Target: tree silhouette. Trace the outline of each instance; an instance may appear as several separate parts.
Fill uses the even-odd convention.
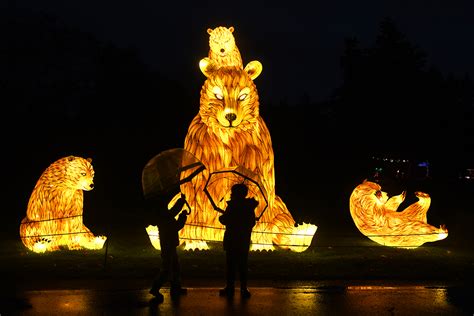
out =
[[[472,100],[473,86],[470,80],[445,79],[435,66],[427,67],[427,55],[419,48],[411,43],[403,33],[399,31],[392,19],[386,18],[379,24],[379,32],[372,47],[364,49],[359,47],[359,41],[355,38],[345,39],[345,49],[340,61],[343,73],[343,83],[335,92],[337,116],[346,132],[360,132],[361,138],[353,137],[353,142],[359,142],[358,151],[363,152],[389,152],[393,155],[441,155],[444,150],[456,150],[466,139],[461,135],[460,126],[469,131],[468,123],[473,121],[463,112],[472,113]]]
[[[53,16],[12,8],[0,12],[0,34],[3,39],[0,43],[0,93],[3,112],[2,134],[7,136],[2,146],[8,154],[2,158],[4,166],[15,166],[7,169],[7,175],[14,183],[10,186],[15,194],[26,192],[23,196],[8,200],[18,202],[21,213],[39,171],[62,156],[73,154],[92,158],[97,169],[97,196],[102,196],[102,203],[115,203],[114,195],[122,196],[121,204],[135,203],[140,196],[140,173],[143,166],[150,157],[165,149],[182,146],[189,122],[193,119],[198,104],[193,104],[185,87],[147,68],[133,48],[120,48],[97,39],[88,33],[71,27]]]

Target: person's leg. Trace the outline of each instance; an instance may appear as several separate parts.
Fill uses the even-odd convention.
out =
[[[161,268],[158,274],[155,278],[151,288],[150,293],[156,296],[158,295],[156,295],[167,280],[168,280],[170,272],[171,262],[172,259],[170,255],[166,250],[164,252],[163,249],[161,255],[162,263]]]
[[[236,261],[235,252],[231,250],[226,252],[227,271],[226,272],[226,285],[229,289],[233,289],[235,284],[236,266]]]
[[[238,262],[239,270],[240,282],[241,296],[245,298],[246,298],[250,297],[250,293],[247,287],[248,267],[248,251],[242,250],[239,254]]]
[[[170,293],[172,297],[183,295],[187,293],[187,289],[181,287],[180,269],[179,258],[175,248],[175,250],[172,255],[171,266],[171,286]]]
[[[246,289],[247,287],[248,264],[248,252],[242,251],[239,255],[238,262],[240,281],[241,290],[242,289]]]
[[[179,268],[180,270],[179,263],[177,253],[175,250],[172,254],[171,258],[170,267],[171,285],[172,289],[174,287],[179,287],[180,285],[180,281]]]
[[[154,280],[150,290],[150,294],[154,295],[157,299],[162,300],[163,300],[163,294],[160,293],[160,290],[163,285],[168,279],[168,278],[170,271],[170,267],[171,259],[168,253],[167,252],[162,250],[161,255],[161,268]]]
[[[234,293],[235,280],[236,264],[235,252],[231,249],[227,249],[226,252],[226,286],[224,289],[220,290],[220,294],[223,295],[232,296]]]

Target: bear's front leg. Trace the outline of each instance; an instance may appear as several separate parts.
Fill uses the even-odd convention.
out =
[[[252,238],[252,243],[251,250],[274,250],[276,246],[282,249],[288,249],[292,251],[299,252],[305,251],[311,244],[314,235],[317,229],[317,226],[305,223],[296,225],[295,221],[287,210],[286,206],[280,198],[276,195],[272,210],[268,213],[274,215],[273,217],[263,216],[261,222],[258,222],[253,231]]]
[[[92,232],[83,224],[82,223],[81,233],[77,234],[74,238],[74,242],[72,246],[77,242],[79,245],[81,247],[92,250],[102,249],[105,242],[107,238],[104,236],[94,236]]]

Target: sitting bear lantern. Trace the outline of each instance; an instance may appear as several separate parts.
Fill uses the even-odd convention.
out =
[[[268,207],[253,229],[251,250],[273,250],[277,247],[299,252],[306,250],[309,246],[317,227],[306,223],[295,225],[295,221],[282,200],[275,191],[274,155],[270,133],[259,111],[259,98],[254,81],[262,71],[262,64],[257,61],[251,61],[243,68],[239,52],[232,35],[234,28],[219,27],[213,30],[209,29],[211,49],[208,56],[200,61],[200,68],[206,79],[201,91],[199,112],[191,122],[185,140],[184,148],[191,153],[206,166],[202,176],[196,177],[181,186],[181,190],[185,194],[192,209],[185,226],[180,232],[181,243],[185,243],[185,249],[208,249],[207,241],[223,241],[224,227],[218,221],[219,213],[215,211],[204,191],[206,179],[214,171],[241,166],[258,175],[267,194]],[[230,189],[230,183],[225,183],[213,189],[221,192],[209,192],[214,196],[226,196]],[[219,208],[225,209],[226,198],[217,201]],[[147,230],[151,239],[152,231],[150,226]],[[219,38],[224,36],[226,40]],[[219,43],[223,43],[221,48]]]

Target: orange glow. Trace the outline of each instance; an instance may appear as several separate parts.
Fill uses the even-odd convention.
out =
[[[233,29],[218,28],[210,31],[210,55],[200,61],[199,66],[206,79],[201,91],[199,112],[191,122],[185,141],[184,148],[202,162],[206,168],[201,174],[181,186],[181,191],[185,194],[192,209],[185,226],[180,232],[180,239],[185,249],[208,249],[207,241],[222,241],[225,228],[218,220],[220,213],[214,210],[204,190],[207,179],[212,172],[225,169],[243,167],[258,175],[268,199],[268,207],[253,229],[251,250],[273,250],[277,247],[300,252],[308,248],[317,229],[315,225],[305,224],[295,227],[295,221],[283,201],[275,192],[274,155],[270,133],[259,111],[259,98],[254,81],[262,71],[262,64],[257,61],[251,61],[244,68],[241,64],[240,55],[232,35]],[[226,209],[226,197],[232,183],[223,181],[220,185],[209,188],[210,196],[221,197],[216,203],[219,208]],[[219,55],[217,42],[224,38],[228,38],[232,44],[229,49],[234,55],[234,59]],[[146,229],[152,239],[156,238],[156,226],[150,226]],[[217,31],[221,32],[217,41],[213,39]],[[249,192],[249,197],[253,197],[255,193]]]
[[[210,48],[208,58],[213,62],[220,66],[218,67],[227,66],[235,66],[243,68],[243,65],[241,57],[240,52],[236,44],[235,39],[233,35],[234,29],[232,26],[228,28],[220,26],[213,29],[208,29],[207,31],[209,35],[209,44]]]
[[[221,201],[227,201],[231,199],[231,191],[222,191],[221,188],[225,187],[229,188],[236,184],[244,184],[246,185],[251,196],[255,198],[259,203],[254,212],[257,220],[261,217],[268,207],[268,203],[267,194],[264,187],[259,183],[263,183],[258,175],[241,166],[219,170],[209,173],[204,190],[210,201],[213,206],[217,207],[217,204],[222,204]]]
[[[381,185],[366,180],[355,188],[350,197],[350,212],[356,226],[360,232],[372,240],[382,245],[395,247],[408,248],[418,247],[427,242],[432,242],[444,239],[448,236],[448,231],[442,224],[439,229],[427,223],[427,212],[431,203],[431,199],[428,194],[421,192],[415,192],[418,201],[410,205],[402,211],[396,211],[405,198],[405,192],[399,195],[393,196],[389,198],[386,192],[381,191]]]
[[[89,191],[93,189],[94,170],[91,164],[91,160],[73,156],[69,156],[60,159],[51,164],[43,173],[37,182],[29,199],[26,216],[22,221],[20,227],[20,236],[24,245],[31,250],[38,253],[59,250],[62,245],[70,249],[101,249],[106,241],[106,236],[94,236],[90,230],[83,224],[83,191]]]

